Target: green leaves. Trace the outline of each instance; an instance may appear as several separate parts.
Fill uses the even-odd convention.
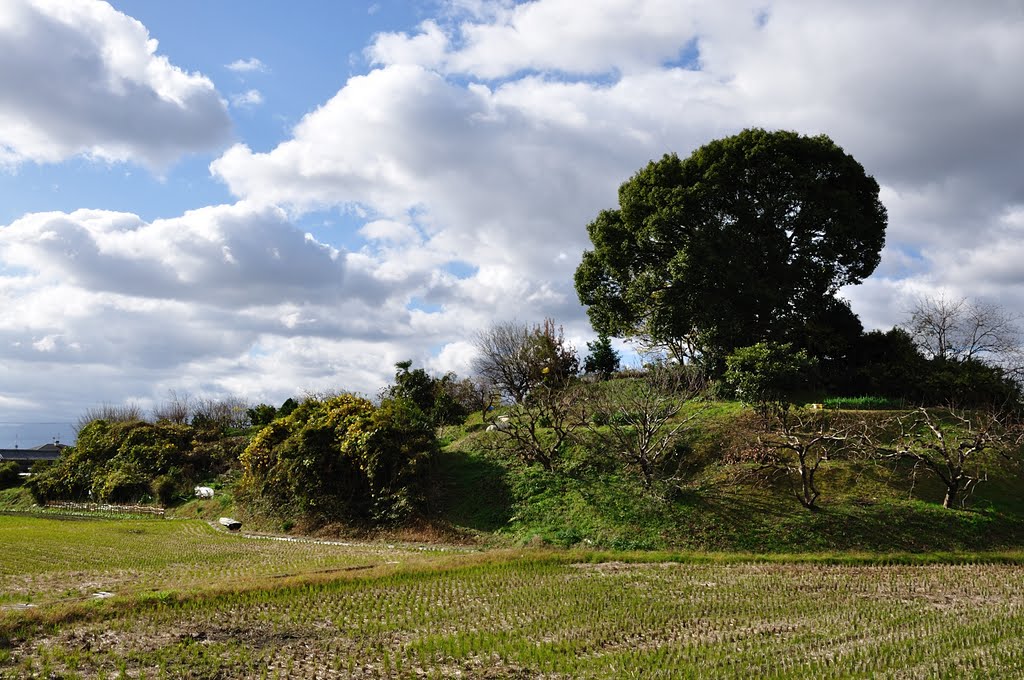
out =
[[[599,375],[602,379],[606,379],[619,368],[620,360],[619,353],[613,349],[609,336],[601,334],[596,341],[587,343],[587,347],[590,353],[584,360],[584,369],[586,373]]]
[[[194,475],[206,472],[196,469],[199,462],[193,458],[195,430],[189,426],[167,422],[149,423],[141,421],[109,422],[105,420],[93,420],[79,432],[75,446],[66,450],[56,464],[38,475],[33,476],[27,486],[38,501],[57,499],[83,499],[91,492],[94,499],[113,502],[136,501],[149,494],[151,481],[157,476],[171,474],[181,477],[181,470],[188,468]]]
[[[766,342],[738,349],[727,357],[725,379],[741,400],[757,409],[762,416],[784,413],[792,403],[798,403],[808,390],[816,362],[804,350],[795,351],[790,344]]]
[[[322,401],[311,399],[304,402],[288,416],[274,421],[256,435],[241,457],[243,472],[241,486],[250,496],[267,501],[275,513],[284,514],[293,511],[310,515],[319,520],[342,520],[388,519],[415,510],[421,495],[419,485],[424,465],[438,447],[433,431],[413,402],[399,398],[386,399],[378,408],[365,399],[345,394]]]
[[[688,347],[693,358],[703,358],[719,364],[731,350],[769,338],[800,341],[804,324],[826,316],[839,287],[859,282],[877,267],[887,220],[877,184],[860,165],[825,136],[806,137],[790,132],[753,129],[706,145],[684,160],[673,154],[649,164],[619,188],[619,210],[603,210],[587,228],[594,248],[586,252],[574,278],[577,291],[597,332],[620,336],[643,336],[672,348]]]

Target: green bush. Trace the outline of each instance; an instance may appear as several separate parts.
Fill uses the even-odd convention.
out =
[[[727,368],[724,378],[726,383],[734,389],[737,397],[747,404],[753,406],[765,419],[770,415],[784,413],[791,405],[805,402],[809,394],[816,362],[803,350],[795,351],[790,343],[761,342],[751,346],[737,349],[726,358]]]
[[[151,494],[161,505],[166,506],[170,505],[174,500],[178,492],[178,486],[175,478],[170,475],[161,475],[152,480],[150,487]]]
[[[95,484],[97,493],[93,494],[101,501],[112,503],[127,503],[142,500],[149,492],[150,478],[137,469],[128,466],[123,468],[117,468],[98,478]]]
[[[349,395],[342,395],[322,401],[313,399],[303,402],[287,417],[277,419],[258,433],[241,456],[243,474],[240,483],[242,495],[263,503],[269,511],[281,515],[296,512],[321,520],[390,520],[409,514],[417,508],[423,496],[421,484],[427,462],[438,446],[432,426],[423,419],[421,410],[405,399],[386,399],[378,408],[365,399]]]
[[[1019,384],[1004,373],[1002,369],[974,359],[960,361],[937,358],[928,361],[928,370],[920,381],[923,394],[922,402],[928,404],[952,404],[958,407],[1000,407],[1005,408],[1018,405],[1021,401],[1021,389]]]
[[[247,410],[247,416],[252,426],[264,426],[273,421],[277,414],[277,409],[273,406],[261,403]]]
[[[462,424],[471,410],[459,397],[463,391],[454,373],[449,373],[439,378],[432,377],[422,368],[411,369],[412,361],[406,360],[396,364],[395,383],[383,391],[384,398],[405,400],[419,410],[422,418],[427,419],[433,427]]]
[[[20,469],[18,464],[14,462],[0,463],[0,489],[6,489],[21,485]]]
[[[206,479],[228,467],[223,458],[230,455],[237,456],[239,445],[219,447],[205,441],[196,441],[197,432],[192,426],[163,421],[154,424],[141,421],[117,422],[94,420],[80,430],[75,446],[65,449],[58,461],[29,478],[26,485],[37,502],[59,499],[83,500],[90,497],[109,502],[134,502],[150,495],[160,497],[154,490],[155,480],[168,475],[184,488],[193,482]]]

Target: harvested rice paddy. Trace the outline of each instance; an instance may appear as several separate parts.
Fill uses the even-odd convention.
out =
[[[123,678],[449,678],[795,677],[842,678],[1024,677],[1024,570],[1019,559],[921,563],[875,561],[698,559],[644,561],[643,555],[602,556],[568,552],[509,551],[474,553],[379,545],[334,545],[247,539],[217,531],[203,523],[162,520],[64,521],[0,516],[0,584],[6,609],[0,616],[0,677]]]

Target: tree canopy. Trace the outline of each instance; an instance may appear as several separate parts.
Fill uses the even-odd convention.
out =
[[[465,381],[459,381],[454,373],[450,372],[438,378],[430,375],[422,368],[413,369],[411,359],[396,363],[395,383],[384,389],[381,396],[385,398],[404,399],[414,406],[432,426],[452,425],[462,423],[474,406],[475,386]]]
[[[388,520],[413,512],[420,501],[422,474],[437,445],[432,429],[408,399],[386,399],[378,406],[347,393],[324,400],[307,399],[287,416],[276,419],[254,436],[240,458],[243,474],[239,484],[244,496],[257,503],[264,502],[271,512],[282,513],[292,511],[322,520]]]
[[[497,323],[476,335],[474,342],[477,353],[473,361],[473,367],[476,374],[499,390],[503,396],[515,403],[522,403],[534,388],[543,385],[550,388],[564,386],[579,370],[579,361],[575,349],[564,337],[563,329],[556,326],[553,319],[549,318],[531,328],[527,325],[516,322]]]
[[[596,341],[587,343],[587,347],[590,353],[584,360],[584,369],[587,374],[599,375],[602,379],[606,379],[619,369],[621,358],[620,354],[614,349],[608,336],[601,333]]]
[[[843,303],[834,297],[840,287],[860,282],[876,269],[884,241],[887,218],[876,181],[850,156],[825,135],[803,136],[793,132],[749,129],[737,135],[708,143],[683,160],[673,153],[647,165],[619,188],[619,209],[602,211],[587,228],[594,247],[585,253],[574,277],[577,291],[597,332],[622,337],[639,337],[668,348],[677,356],[710,360],[720,367],[725,356],[736,348],[770,340],[806,346],[809,329],[825,325]]]

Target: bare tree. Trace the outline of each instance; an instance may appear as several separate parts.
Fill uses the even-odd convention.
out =
[[[248,421],[248,402],[241,398],[232,396],[220,399],[206,398],[193,401],[193,408],[192,425],[203,429],[212,430],[222,429],[230,427],[244,427]]]
[[[1020,317],[1008,312],[1000,306],[980,300],[951,299],[941,295],[918,297],[904,326],[926,357],[961,361],[974,359],[1013,370],[1018,367],[1022,347],[1022,335],[1019,325]]]
[[[506,414],[498,418],[488,429],[492,432],[498,448],[519,458],[526,464],[539,464],[546,470],[552,471],[556,466],[565,446],[573,442],[578,431],[585,426],[588,420],[588,411],[586,386],[581,384],[557,388],[541,384],[534,387],[521,403],[513,405]]]
[[[448,374],[440,379],[440,387],[451,399],[460,405],[468,412],[483,411],[488,407],[493,388],[483,377],[468,377],[459,379],[453,374]]]
[[[188,392],[179,393],[173,389],[168,391],[168,396],[165,401],[156,405],[152,410],[152,416],[157,421],[166,421],[178,424],[187,424],[192,417],[194,406],[194,400]]]
[[[816,477],[821,466],[835,456],[859,449],[862,439],[858,431],[861,427],[850,424],[839,424],[831,417],[823,413],[811,414],[801,411],[792,411],[784,418],[775,418],[773,427],[757,439],[761,449],[767,453],[767,466],[786,474],[792,494],[808,510],[818,510],[817,501],[821,494]]]
[[[650,368],[642,378],[618,381],[613,390],[596,386],[593,412],[601,415],[588,427],[603,449],[641,473],[645,487],[650,488],[659,478],[671,478],[678,474],[681,461],[676,458],[678,443],[700,413],[698,409],[686,415],[680,415],[687,404],[699,396],[705,386],[700,374],[677,366],[668,366],[663,364]],[[674,463],[674,469],[667,469]]]
[[[998,305],[986,301],[974,300],[967,304],[964,340],[964,359],[987,357],[993,358],[998,362],[1004,357],[1019,352],[1021,348],[1021,331],[1019,325],[1020,317],[1010,313]]]
[[[488,329],[477,334],[473,342],[478,353],[473,362],[473,370],[477,375],[497,388],[514,403],[522,404],[533,387],[542,384],[550,386],[564,385],[578,372],[579,364],[575,349],[565,341],[562,329],[551,319],[545,319],[543,323],[532,328],[517,322],[496,323]]]
[[[125,422],[140,421],[144,419],[144,414],[142,409],[138,404],[130,403],[118,405],[104,403],[98,406],[88,408],[77,420],[75,431],[79,432],[87,425],[96,420],[104,420],[108,422]]]
[[[892,425],[897,432],[894,441],[887,443],[873,442],[874,455],[881,459],[914,461],[914,474],[922,468],[942,482],[945,488],[943,507],[948,508],[964,502],[978,482],[984,481],[999,459],[1012,460],[1022,441],[1020,428],[1014,425],[1006,415],[992,411],[967,411],[950,408],[931,410],[920,408],[911,414],[894,417]]]
[[[477,354],[473,361],[472,366],[475,373],[486,381],[495,386],[514,402],[520,404],[529,390],[531,379],[529,344],[529,330],[527,326],[514,321],[496,323],[486,330],[477,333],[473,341]]]

